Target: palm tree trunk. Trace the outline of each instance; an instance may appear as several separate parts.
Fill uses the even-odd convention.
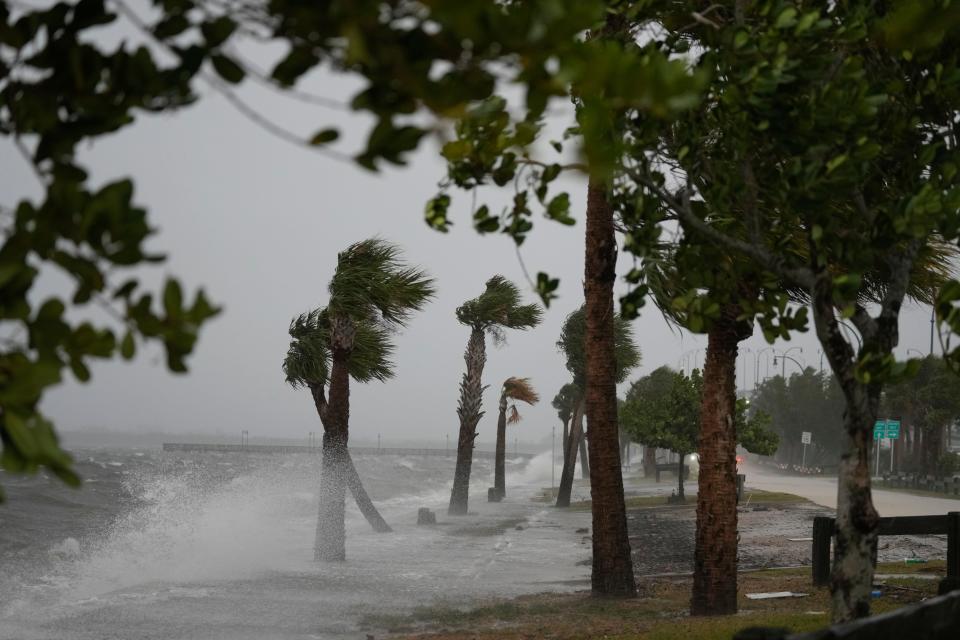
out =
[[[315,540],[315,560],[324,561],[345,561],[345,481],[344,473],[347,450],[346,444],[341,435],[326,431],[323,436],[322,447],[322,464],[320,488],[320,499]]]
[[[496,441],[495,460],[495,478],[494,487],[496,495],[498,501],[505,497],[505,441],[506,421],[507,399],[505,391],[500,399]]]
[[[736,435],[734,421],[736,406],[735,371],[739,340],[745,331],[738,335],[737,315],[740,309],[735,305],[726,305],[721,312],[721,317],[709,331],[702,390],[701,411],[701,425],[698,444],[699,466],[694,581],[691,605],[691,615],[720,615],[737,613],[737,537],[736,486]]]
[[[346,484],[351,492],[358,507],[368,522],[376,532],[392,532],[392,528],[385,521],[371,500],[364,487],[350,455],[348,450],[343,461],[344,465]]]
[[[590,478],[590,473],[587,449],[587,432],[583,431],[579,440],[579,456],[581,471],[581,477],[586,480]]]
[[[636,595],[627,525],[619,445],[616,387],[616,362],[614,344],[613,288],[616,276],[617,245],[615,240],[613,211],[607,199],[605,186],[592,176],[588,188],[584,285],[586,325],[585,343],[586,361],[586,379],[585,404],[590,436],[589,457],[592,506],[593,557],[591,586],[593,595],[631,597]]]
[[[353,348],[355,329],[351,319],[341,316],[333,316],[331,320],[331,341],[332,363],[330,378],[329,398],[323,414],[325,432],[323,437],[320,499],[315,544],[315,560],[340,561],[345,560],[345,516],[346,464],[349,454],[347,450],[349,417],[349,359]]]
[[[460,420],[460,426],[455,474],[448,512],[449,515],[466,515],[468,508],[469,486],[474,442],[477,435],[476,428],[483,414],[480,410],[482,400],[483,386],[481,380],[486,358],[484,333],[482,329],[473,328],[464,357],[466,364],[466,369],[460,387],[461,393],[457,412]]]
[[[563,422],[563,435],[562,440],[563,458],[565,461],[567,454],[569,431],[570,420],[569,419]]]
[[[571,423],[569,436],[565,441],[564,449],[565,453],[563,466],[557,496],[556,507],[562,508],[569,507],[570,503],[578,448],[578,442],[582,435],[585,404],[582,398],[577,404]]]

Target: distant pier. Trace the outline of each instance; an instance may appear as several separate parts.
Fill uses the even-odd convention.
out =
[[[320,454],[322,449],[318,446],[297,445],[237,444],[187,443],[163,443],[163,451],[200,453],[205,452],[240,453],[291,454]],[[349,447],[351,455],[390,455],[413,456],[456,457],[456,449],[405,448],[385,447]],[[493,451],[474,450],[473,457],[483,459],[494,459],[495,455]],[[533,458],[534,454],[524,453],[508,453],[507,457],[528,459]]]

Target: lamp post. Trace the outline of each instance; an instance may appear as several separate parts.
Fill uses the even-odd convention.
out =
[[[925,357],[924,356],[921,351],[917,350],[919,349],[908,348],[907,351],[908,357],[911,351],[916,352],[921,359]]]
[[[786,350],[780,354],[781,358],[787,358],[790,353],[794,350],[798,350],[802,354],[802,347],[796,346]],[[781,359],[782,367],[782,376],[785,380],[785,361]],[[803,368],[796,359],[790,358],[793,362],[797,364],[802,373]],[[778,353],[774,352],[774,361],[773,363],[775,367],[777,363],[777,354]]]
[[[780,354],[779,357],[781,358],[782,366],[782,376],[786,381],[785,374],[785,361],[788,359],[798,366],[801,372],[803,371],[803,366],[795,359],[785,354]],[[777,363],[777,356],[775,355],[773,363],[775,367]]]
[[[758,351],[755,360],[755,388],[759,381],[759,360],[761,355],[768,351],[774,350],[774,347],[768,346]]]

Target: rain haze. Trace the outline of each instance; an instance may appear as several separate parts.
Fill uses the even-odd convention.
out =
[[[567,181],[578,225],[569,228],[541,218],[520,250],[504,235],[481,236],[470,226],[471,196],[454,192],[453,227],[447,235],[431,230],[423,221],[423,208],[445,173],[435,144],[426,144],[407,167],[389,167],[376,174],[281,140],[249,121],[218,94],[205,90],[199,104],[170,115],[140,116],[137,124],[97,143],[83,154],[98,182],[131,175],[136,185],[136,201],[147,208],[157,232],[149,246],[169,258],[159,271],[181,277],[186,288],[202,286],[225,311],[205,328],[186,375],[169,374],[158,350],[143,352],[131,363],[116,361],[93,366],[93,380],[85,386],[70,380],[46,396],[43,408],[65,432],[100,430],[146,434],[206,434],[238,439],[243,429],[254,439],[305,438],[319,426],[309,394],[286,387],[280,367],[289,339],[287,328],[292,317],[327,302],[327,287],[340,249],[375,235],[401,245],[408,260],[425,268],[437,279],[438,295],[397,337],[395,379],[352,387],[351,437],[354,442],[412,443],[442,445],[458,431],[456,405],[469,329],[457,323],[454,312],[459,304],[482,293],[484,281],[498,272],[519,284],[531,302],[536,298],[524,274],[543,271],[561,279],[560,296],[546,312],[543,324],[532,331],[510,331],[502,348],[488,343],[484,404],[488,414],[481,422],[478,444],[492,443],[499,384],[509,376],[531,377],[542,399],[510,433],[531,449],[548,445],[552,427],[559,423],[549,401],[569,377],[555,344],[565,315],[582,304],[584,183]],[[706,338],[671,327],[650,302],[633,325],[643,362],[631,380],[662,365],[680,368],[683,353],[702,367]],[[369,131],[365,119],[304,104],[250,86],[239,94],[276,122],[305,136],[332,123],[343,123],[346,149]],[[1,148],[0,190],[36,196],[36,178],[8,141]],[[902,317],[901,356],[909,348],[929,352],[929,308],[910,304]],[[808,367],[822,366],[816,337],[808,333],[775,348],[803,347],[789,355]],[[323,95],[348,96],[352,86],[343,79],[315,77],[305,87]],[[749,352],[738,362],[738,389],[752,388],[757,359]],[[770,351],[759,359],[759,376],[773,375]],[[741,346],[756,352],[768,345],[758,333]],[[488,187],[489,203],[506,200]],[[561,130],[570,121],[554,118]],[[787,360],[787,375],[798,366]],[[621,276],[629,266],[621,256]]]
[[[960,223],[922,218],[939,208],[925,204],[899,218],[900,197],[921,192],[933,202],[942,195],[917,184],[916,172],[887,185],[887,165],[957,146],[914,141],[915,118],[879,143],[839,133],[836,145],[866,157],[851,174],[863,180],[834,193],[832,179],[850,181],[846,154],[829,157],[816,140],[798,153],[791,114],[773,125],[729,126],[730,114],[770,113],[809,80],[777,75],[775,82],[754,78],[798,55],[794,68],[855,87],[869,108],[844,103],[807,120],[868,122],[881,103],[870,73],[901,74],[873,61],[853,79],[845,64],[857,38],[877,33],[846,21],[880,19],[834,2],[835,21],[801,2],[777,15],[737,2],[751,14],[750,31],[726,31],[689,47],[686,31],[734,28],[723,3],[702,10],[683,3],[697,20],[662,42],[652,39],[675,28],[647,3],[606,3],[606,14],[565,0],[463,4],[491,23],[509,15],[511,29],[492,29],[482,20],[461,31],[458,3],[379,3],[380,20],[352,23],[357,4],[213,0],[189,17],[203,21],[164,37],[154,20],[183,19],[178,2],[64,0],[75,27],[107,51],[144,44],[160,61],[184,65],[156,82],[165,86],[191,64],[169,52],[193,36],[204,70],[190,81],[199,99],[193,104],[136,119],[114,133],[82,138],[76,164],[89,170],[90,191],[125,177],[155,230],[146,247],[166,260],[109,273],[110,290],[135,275],[149,292],[160,293],[167,277],[179,279],[187,307],[199,288],[223,311],[202,327],[184,374],[173,374],[160,341],[142,342],[149,314],[70,303],[76,284],[38,250],[20,259],[22,244],[47,242],[28,207],[4,231],[14,266],[0,265],[5,326],[15,326],[0,342],[0,640],[342,640],[451,629],[495,637],[644,637],[647,631],[731,638],[735,626],[796,618],[795,631],[861,616],[874,599],[874,564],[925,564],[926,576],[879,601],[888,610],[932,598],[940,583],[960,586],[956,502],[938,494],[960,484],[947,470],[925,494],[928,468],[960,470],[953,434],[960,423],[960,379],[952,378],[928,306],[907,299],[900,313],[898,360],[915,359],[921,374],[880,388],[871,372],[898,373],[881,338],[868,343],[859,361],[833,343],[840,391],[825,376],[765,381],[811,370],[829,373],[828,359],[812,331],[768,344],[760,330],[739,343],[734,396],[728,382],[740,311],[788,299],[786,286],[829,292],[817,315],[835,323],[871,283],[919,265],[911,246],[938,254],[927,265],[932,286],[942,286]],[[413,94],[424,110],[413,115],[399,111],[384,117],[432,128],[405,165],[362,169],[352,158],[365,149],[374,122],[346,106],[376,74],[363,79],[334,75],[323,66],[337,55],[315,54],[325,46],[352,48],[382,27],[443,42],[425,67],[416,37],[410,63],[432,72],[458,74],[460,62],[445,47],[507,75],[521,68],[516,85],[494,87],[520,115],[541,75],[584,105],[583,130],[572,131],[559,159],[545,140],[560,139],[577,123],[572,102],[554,98],[546,110],[545,134],[528,148],[546,162],[580,161],[578,142],[600,141],[620,163],[611,173],[659,202],[666,229],[697,235],[700,224],[746,253],[715,268],[749,279],[734,291],[705,278],[703,231],[670,258],[708,284],[720,310],[710,376],[659,374],[630,385],[661,367],[703,371],[707,340],[668,321],[650,299],[630,323],[641,361],[619,386],[615,411],[612,380],[625,348],[592,314],[581,353],[591,374],[559,411],[550,403],[572,378],[557,344],[566,317],[584,304],[584,279],[592,283],[591,301],[606,303],[610,244],[598,230],[613,219],[620,182],[593,183],[587,234],[587,177],[566,170],[549,188],[570,193],[572,227],[550,220],[533,204],[533,229],[520,246],[507,233],[479,234],[472,225],[478,204],[509,212],[516,185],[449,192],[451,229],[446,234],[424,222],[425,204],[446,185],[441,148],[452,131],[439,129],[427,107],[454,113],[443,101]],[[327,304],[339,253],[355,243],[378,237],[435,280],[436,294],[390,337],[394,345],[392,378],[360,384],[352,367],[371,364],[362,340],[335,351],[339,331],[378,336],[369,319],[388,317],[369,291],[334,306],[318,327],[295,334],[290,320]],[[25,198],[41,203],[71,172],[30,161],[37,134],[5,101],[50,100],[49,90],[16,82],[26,46],[10,44],[7,7],[23,12],[53,1],[0,0],[0,213]],[[481,416],[471,442],[477,384],[461,388],[471,328],[457,322],[456,310],[499,274],[519,286],[524,303],[535,303],[537,274],[561,283],[539,326],[486,339]],[[31,311],[57,296],[71,321],[90,318],[120,334],[125,321],[139,331],[135,358],[88,359],[93,379],[83,384],[60,359],[82,340],[42,312],[16,317],[24,301],[5,297],[33,275],[30,264],[44,262],[29,293]],[[266,79],[291,42],[326,62],[297,81],[295,91]],[[673,162],[701,171],[710,214],[693,213],[688,195],[659,171]],[[936,517],[936,527],[910,520],[910,533],[878,546],[861,524],[890,516]],[[741,73],[722,56],[699,55],[733,45],[730,59],[753,54],[754,39],[775,51],[732,91],[720,92]],[[758,156],[759,175],[797,170],[803,186],[754,179],[749,158],[741,176],[739,152],[770,135],[769,156]],[[136,78],[103,83],[108,98],[125,105],[144,69],[122,61],[102,73]],[[83,69],[51,74],[66,94],[55,130],[70,128]],[[313,22],[306,38],[283,33],[281,23],[294,11],[337,25],[331,37]],[[164,300],[172,345],[192,330],[192,313]],[[73,457],[63,456],[33,404],[56,364],[64,380],[44,392],[39,407]],[[530,390],[514,381],[515,422],[500,391],[509,377],[529,378],[540,402],[527,406]],[[75,241],[72,219],[50,236],[82,253],[99,239]],[[613,304],[628,291],[629,252],[619,252]],[[787,273],[800,230],[810,229],[804,263]],[[393,281],[395,299],[414,308],[418,288]],[[557,46],[531,72],[529,46]],[[868,312],[900,306],[894,285]],[[607,119],[622,125],[625,145],[610,144]],[[129,212],[120,204],[85,209],[91,216]],[[56,43],[56,28],[46,24],[29,37]],[[331,144],[308,143],[332,126],[341,136]],[[251,36],[243,19],[282,30]],[[604,87],[593,106],[585,88],[592,76]],[[861,191],[874,187],[879,204],[869,211]],[[849,345],[861,342],[849,323],[842,324]],[[889,327],[859,319],[867,335]],[[157,95],[132,99],[137,105],[164,103]],[[359,77],[369,69],[342,53]]]

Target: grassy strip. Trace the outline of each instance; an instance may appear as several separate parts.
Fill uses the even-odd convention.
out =
[[[401,634],[406,638],[446,640],[468,636],[477,640],[536,638],[606,638],[622,640],[727,640],[740,630],[752,626],[783,627],[795,632],[819,629],[829,624],[829,592],[811,587],[809,569],[769,570],[739,574],[739,613],[735,616],[691,618],[688,614],[691,579],[648,579],[639,584],[640,598],[626,600],[593,599],[586,594],[546,594],[501,601],[492,601],[470,610],[444,604],[420,608],[405,616],[370,616],[363,624],[367,630]],[[936,582],[906,578],[887,580],[881,597],[874,600],[873,609],[877,614],[935,595]],[[943,565],[904,566],[893,563],[878,567],[878,573],[895,573],[944,571]],[[745,597],[748,592],[789,591],[807,593],[806,597],[753,601]]]

